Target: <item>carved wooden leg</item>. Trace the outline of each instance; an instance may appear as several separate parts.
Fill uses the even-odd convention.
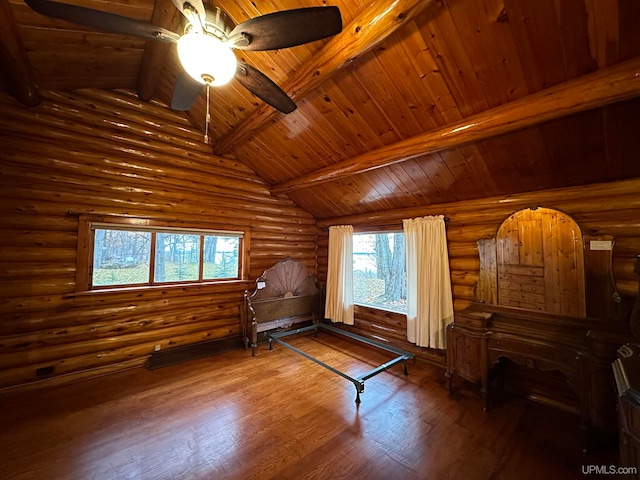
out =
[[[251,328],[252,342],[251,347],[252,345],[252,356],[256,356],[257,352],[258,341],[257,336],[257,323],[255,319],[252,322]]]
[[[484,410],[485,412],[489,410],[490,403],[489,386],[489,372],[485,371],[482,376],[481,385],[481,392],[484,403]]]
[[[486,413],[489,409],[490,405],[490,400],[488,390],[484,387],[483,386],[481,393],[483,398],[484,403],[484,407],[483,409]]]
[[[445,371],[445,377],[447,380],[449,394],[453,393],[452,392],[452,385],[453,375],[451,372],[447,371],[446,373]]]

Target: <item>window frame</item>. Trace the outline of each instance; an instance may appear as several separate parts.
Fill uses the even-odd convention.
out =
[[[249,256],[250,230],[246,227],[226,225],[151,219],[147,218],[85,215],[79,216],[76,274],[76,293],[89,292],[121,291],[145,289],[170,288],[175,287],[212,285],[246,281],[249,276]],[[155,242],[157,233],[175,233],[189,235],[198,235],[203,240],[205,236],[235,236],[239,237],[238,256],[238,277],[218,279],[203,279],[204,260],[203,251],[205,241],[200,241],[200,250],[198,272],[199,280],[171,281],[158,282],[154,281],[155,269]],[[109,230],[125,230],[151,233],[149,276],[148,281],[144,283],[109,285],[92,285],[93,275],[95,228]]]
[[[389,234],[402,233],[404,236],[404,231],[402,227],[393,226],[388,228],[354,230],[353,237],[357,235],[368,235]],[[354,280],[353,285],[354,290],[353,295],[353,299],[354,305],[367,308],[370,308],[402,315],[406,315],[407,311],[400,311],[400,310],[382,306],[378,304],[363,303],[355,300],[355,282]],[[406,273],[406,254],[405,256],[404,262],[405,264],[405,275]],[[354,260],[355,252],[352,252],[352,261]]]

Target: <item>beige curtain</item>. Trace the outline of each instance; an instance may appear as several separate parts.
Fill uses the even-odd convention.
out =
[[[453,306],[444,216],[433,216],[402,220],[405,237],[407,284],[407,339],[419,346],[442,349],[446,347],[445,338],[446,326],[453,321]]]
[[[353,278],[353,227],[349,225],[342,225],[329,227],[328,264],[326,293],[325,316],[333,322],[340,322],[350,325],[354,325]]]

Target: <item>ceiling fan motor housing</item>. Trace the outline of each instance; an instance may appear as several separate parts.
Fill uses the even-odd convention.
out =
[[[226,13],[218,7],[214,6],[211,2],[205,1],[204,4],[206,12],[206,17],[205,24],[203,27],[206,33],[213,35],[223,42],[228,40],[231,32],[235,27],[234,23]],[[190,32],[193,26],[187,21],[185,26],[184,33],[186,34]]]

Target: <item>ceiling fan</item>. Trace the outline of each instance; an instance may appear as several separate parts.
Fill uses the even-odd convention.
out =
[[[41,14],[94,28],[101,31],[135,36],[178,44],[178,54],[185,73],[179,74],[174,88],[171,109],[184,111],[190,109],[202,92],[204,86],[216,86],[223,85],[235,77],[244,87],[257,97],[284,113],[291,113],[297,107],[292,99],[270,79],[256,68],[237,59],[232,49],[247,50],[271,50],[292,47],[328,37],[340,33],[342,29],[342,20],[338,6],[312,7],[280,11],[263,15],[235,25],[227,14],[207,0],[171,0],[186,18],[186,27],[181,35],[146,22],[94,9],[48,0],[24,0],[32,9]]]

